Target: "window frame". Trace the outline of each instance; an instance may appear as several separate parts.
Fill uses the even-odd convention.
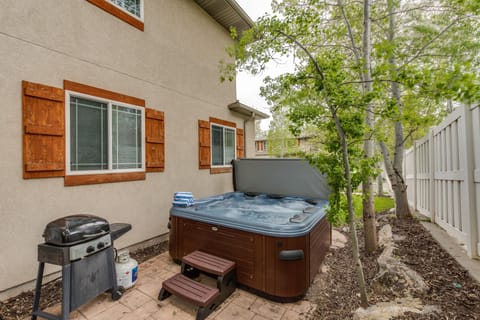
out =
[[[114,3],[109,0],[85,0],[117,18],[139,30],[144,32],[144,5],[145,1],[141,0],[141,18],[131,13],[127,10],[120,6]]]
[[[237,143],[236,139],[237,135],[237,128],[214,122],[210,122],[210,146],[211,144],[210,152],[211,166],[210,164],[211,169],[222,168],[230,168],[233,166],[230,164],[225,164],[225,133],[225,129],[229,129],[233,130],[234,136],[234,144],[233,148],[234,154],[234,158],[232,159],[237,159]],[[222,165],[214,165],[213,162],[213,126],[215,126],[223,128],[222,132],[223,134],[223,151],[224,161],[223,159],[224,164]]]
[[[134,18],[139,20],[142,22],[144,22],[144,0],[139,0],[140,2],[140,17],[137,16],[129,11],[123,7],[115,3],[111,0],[105,0],[107,1],[116,7],[128,14]]]
[[[256,143],[256,152],[260,153],[265,152],[265,140],[257,140]]]
[[[146,154],[145,131],[145,108],[141,106],[130,104],[112,99],[108,99],[96,96],[65,89],[65,146],[66,150],[65,155],[66,167],[65,176],[100,175],[130,173],[146,172]],[[108,170],[71,170],[71,166],[70,162],[71,158],[70,129],[71,125],[70,120],[70,97],[72,96],[95,101],[107,104],[108,128]],[[138,110],[141,112],[141,126],[142,124],[141,135],[142,148],[141,155],[141,168],[117,169],[112,169],[113,158],[112,147],[112,138],[113,134],[112,125],[112,105],[122,106]]]

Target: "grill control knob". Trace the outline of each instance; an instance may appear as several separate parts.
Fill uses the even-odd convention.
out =
[[[99,242],[97,245],[97,249],[101,249],[105,247],[105,244],[103,242]]]
[[[95,251],[95,247],[93,246],[89,246],[86,248],[86,252],[89,253],[91,253]]]

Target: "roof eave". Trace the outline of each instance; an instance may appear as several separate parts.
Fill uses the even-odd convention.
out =
[[[262,112],[246,105],[242,103],[237,100],[233,103],[229,104],[228,107],[230,110],[240,114],[244,116],[250,117],[254,117],[255,119],[260,120],[269,118],[269,115]]]
[[[230,27],[234,27],[240,35],[244,31],[251,28],[254,23],[244,10],[237,4],[235,0],[195,0],[196,3],[203,9],[214,19],[228,31],[230,31]]]

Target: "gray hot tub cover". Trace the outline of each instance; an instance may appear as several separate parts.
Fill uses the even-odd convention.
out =
[[[327,199],[330,192],[326,177],[308,163],[308,161],[301,159],[238,159],[233,161],[234,177],[234,185],[235,191],[241,192],[260,193],[288,196],[299,196],[307,198],[320,199]]]

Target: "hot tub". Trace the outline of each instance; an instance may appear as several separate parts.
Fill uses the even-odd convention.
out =
[[[330,227],[325,217],[324,207],[328,203],[324,200],[305,199],[297,197],[272,198],[265,194],[253,195],[235,192],[202,199],[194,206],[186,208],[173,207],[170,212],[171,216],[170,253],[173,258],[179,260],[185,255],[197,249],[237,262],[237,282],[275,300],[297,300],[305,294],[318,269],[320,264],[330,245]]]
[[[236,262],[237,282],[241,285],[247,287],[268,298],[279,301],[292,301],[300,299],[306,292],[331,244],[331,230],[325,214],[325,208],[328,203],[324,177],[316,172],[313,176],[309,169],[302,173],[298,168],[311,167],[304,161],[282,161],[280,166],[278,161],[258,162],[260,158],[248,163],[243,158],[240,166],[234,164],[234,186],[237,192],[217,195],[197,200],[195,205],[190,207],[172,207],[170,211],[170,255],[177,261],[192,251],[201,250]],[[289,191],[283,186],[266,183],[264,178],[278,179],[280,175],[295,188]],[[239,179],[238,173],[247,174],[252,167],[256,168],[266,166],[266,171],[247,180],[243,177]],[[237,190],[246,186],[253,191]],[[272,192],[268,193],[258,191],[265,191],[265,187]],[[295,180],[301,179],[302,183],[298,184]],[[314,191],[308,185],[315,185]],[[317,182],[311,181],[314,175]],[[286,189],[291,195],[285,194]]]

